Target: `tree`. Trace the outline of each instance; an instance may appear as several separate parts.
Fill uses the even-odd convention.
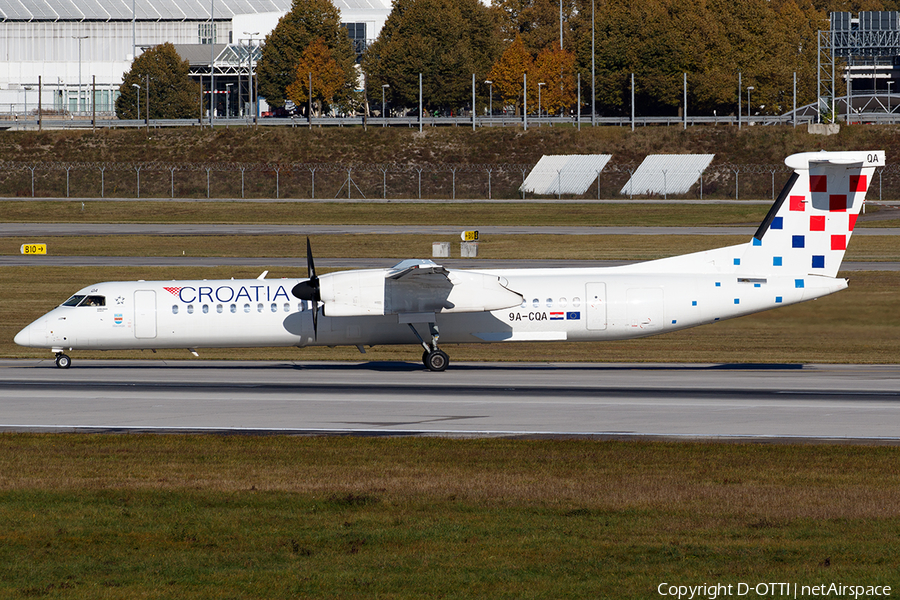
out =
[[[330,0],[293,0],[291,11],[282,17],[273,31],[266,37],[257,69],[259,92],[271,106],[283,106],[286,99],[287,89],[297,78],[297,66],[302,53],[310,44],[319,39],[331,51],[333,59],[344,75],[344,84],[336,95],[339,102],[351,103],[358,76],[355,63],[356,56],[346,29],[340,26],[340,14]]]
[[[524,44],[534,55],[545,49],[555,44],[559,49],[560,27],[560,4],[562,4],[564,49],[570,41],[570,20],[575,10],[575,0],[559,0],[493,0],[492,4],[500,15],[500,26],[505,40],[510,43],[517,36],[521,36]]]
[[[130,70],[126,73],[119,89],[119,96],[116,101],[116,114],[119,119],[137,119],[146,116],[146,100],[147,96],[146,81],[149,74],[149,96],[150,118],[155,119],[180,118],[196,117],[199,103],[200,86],[189,78],[189,62],[181,59],[172,43],[164,43],[146,51],[135,59]],[[137,93],[141,95],[141,115],[137,114]],[[140,88],[135,88],[132,84],[138,84]]]
[[[363,60],[369,92],[373,97],[380,94],[379,87],[388,83],[391,102],[414,106],[418,103],[418,74],[423,74],[423,95],[425,103],[429,108],[454,108],[471,104],[471,78],[474,73],[477,80],[482,81],[499,53],[500,44],[499,31],[494,13],[478,0],[395,0],[392,10],[377,40],[368,50]]]
[[[325,44],[323,38],[318,38],[303,51],[297,64],[294,82],[286,90],[287,98],[299,106],[306,105],[309,101],[309,86],[311,77],[313,101],[317,106],[317,113],[321,114],[325,104],[331,104],[335,94],[341,90],[345,83],[345,75],[335,60],[331,51]]]
[[[555,114],[576,104],[576,92],[577,88],[575,70],[575,55],[565,50],[560,50],[557,42],[540,53],[534,63],[535,80],[534,84],[544,83],[541,95],[541,109],[548,114]]]
[[[518,116],[523,99],[523,75],[534,70],[533,58],[531,54],[526,48],[520,35],[516,35],[515,39],[493,66],[488,76],[499,95],[504,105],[513,105]],[[538,83],[533,81],[532,86]]]

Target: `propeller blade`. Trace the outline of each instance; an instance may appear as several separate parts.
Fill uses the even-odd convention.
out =
[[[317,276],[316,276],[311,245],[309,237],[307,237],[307,254],[308,270],[308,274],[309,278],[317,280]]]
[[[312,317],[314,333],[314,339],[317,339],[317,330],[318,304],[320,300],[320,287],[319,280],[315,272],[314,262],[309,237],[307,237],[307,252],[308,280],[300,282],[292,288],[292,294],[299,299],[312,302]]]
[[[311,246],[309,238],[307,236],[307,252],[308,274],[308,280],[299,283],[292,288],[292,294],[299,299],[315,302],[320,301],[319,284],[319,280],[316,274]]]

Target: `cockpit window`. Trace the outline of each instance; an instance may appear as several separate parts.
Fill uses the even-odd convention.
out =
[[[93,295],[88,295],[84,300],[79,306],[92,306],[96,307],[105,306],[105,296]]]
[[[86,297],[83,295],[74,295],[61,305],[63,306],[76,306]]]
[[[87,306],[100,307],[105,306],[105,296],[95,295],[74,295],[62,304],[65,306]]]

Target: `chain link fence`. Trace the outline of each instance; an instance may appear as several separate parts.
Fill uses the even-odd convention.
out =
[[[520,187],[534,164],[404,163],[248,163],[228,162],[206,163],[126,162],[30,162],[0,161],[0,197],[81,198],[99,198],[274,199],[318,200],[337,199],[442,199],[495,200],[534,197],[521,192]],[[790,171],[784,164],[720,164],[708,167],[686,194],[633,195],[633,198],[773,200],[789,177]],[[608,164],[601,172],[591,173],[594,181],[583,195],[558,195],[559,200],[614,199],[629,198],[627,184],[637,164]],[[867,198],[871,200],[900,200],[900,165],[889,165],[876,170]]]

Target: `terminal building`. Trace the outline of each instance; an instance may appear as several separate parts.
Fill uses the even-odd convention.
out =
[[[112,115],[119,87],[134,58],[145,49],[167,42],[175,44],[182,57],[191,62],[191,76],[208,86],[211,57],[213,61],[215,93],[221,94],[219,117],[245,115],[249,105],[249,67],[259,59],[259,44],[291,7],[291,0],[130,0],[0,0],[0,119],[36,113],[40,86],[42,111],[69,115]],[[333,0],[359,53],[377,37],[391,9],[390,0]]]

